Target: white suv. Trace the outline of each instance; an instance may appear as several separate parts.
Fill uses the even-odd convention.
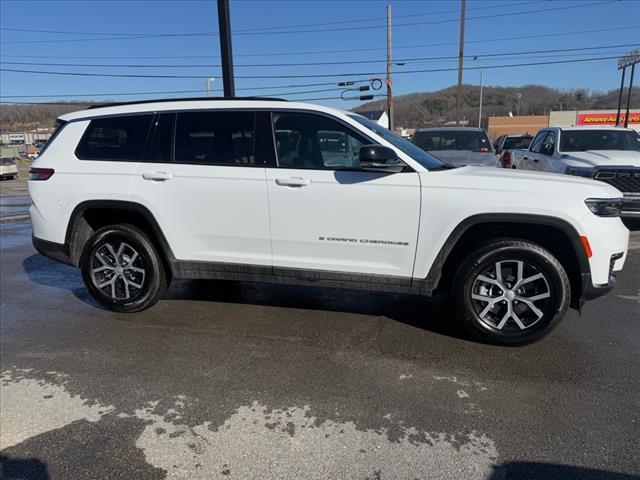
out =
[[[585,301],[611,290],[615,272],[623,268],[629,236],[619,217],[621,193],[610,185],[588,179],[476,167],[450,168],[420,149],[357,114],[315,105],[256,98],[174,100],[111,105],[61,116],[57,132],[30,169],[29,191],[34,202],[30,209],[36,249],[43,254],[80,268],[87,288],[100,304],[117,312],[135,312],[151,306],[161,298],[171,279],[225,279],[305,284],[431,295],[435,290],[449,291],[454,309],[466,327],[483,340],[516,346],[540,339],[560,322],[569,306],[580,309]]]

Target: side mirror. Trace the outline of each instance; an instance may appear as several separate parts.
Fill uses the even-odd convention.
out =
[[[398,157],[395,151],[391,148],[380,145],[373,144],[361,147],[359,153],[360,169],[368,171],[373,171],[387,173],[399,173],[404,169],[405,165]]]

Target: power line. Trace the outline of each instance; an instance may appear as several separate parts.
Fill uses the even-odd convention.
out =
[[[155,35],[159,36],[172,35],[183,35],[187,36],[198,35],[218,35],[218,32],[184,33],[165,34],[132,32],[93,32],[71,31],[47,30],[6,27],[0,27],[0,30],[16,32],[56,34],[87,35],[133,36],[144,35]],[[252,32],[259,33],[268,30],[277,30],[332,25],[358,23],[364,23],[374,21],[383,21],[386,17],[369,17],[371,18],[324,22],[307,24],[286,25],[240,29],[235,30],[234,33]],[[467,10],[485,10],[493,8],[505,8],[540,3],[537,1],[522,2],[507,4],[486,5],[470,8]],[[430,16],[453,13],[458,13],[459,9],[435,11],[430,12],[400,15],[395,15],[395,18],[412,18],[424,16]]]
[[[184,75],[158,75],[136,74],[114,74],[91,72],[68,72],[35,70],[13,69],[0,68],[0,71],[18,73],[71,76],[102,77],[129,78],[151,78],[174,79],[205,79],[210,76]],[[265,79],[310,78],[340,78],[349,77],[382,75],[385,73],[375,71],[371,72],[354,72],[334,74],[290,75],[254,75],[236,76],[236,78],[243,79]],[[593,58],[561,60],[545,62],[537,62],[513,64],[501,65],[491,65],[479,67],[465,67],[465,70],[472,70],[498,68],[573,63],[617,59],[617,56],[594,57]],[[448,68],[440,69],[412,70],[397,71],[397,74],[426,73],[452,71]]]
[[[1,101],[0,104],[19,105],[76,105],[84,103],[79,101],[77,102],[33,102],[11,101]],[[305,102],[327,100],[345,100],[338,96],[336,97],[321,97],[315,98],[295,99],[294,102]],[[380,94],[371,96],[374,98],[384,97],[386,95]],[[204,97],[203,95],[202,100],[210,100],[212,97]],[[277,95],[268,95],[274,97]],[[180,101],[179,97],[176,101]]]
[[[203,88],[196,90],[185,90],[163,91],[141,92],[142,91],[132,92],[89,93],[81,94],[27,95],[0,95],[0,98],[52,98],[75,97],[95,97],[126,96],[139,95],[144,96],[162,94],[202,93],[203,93]],[[292,95],[314,93],[328,91],[333,91],[337,88],[335,82],[325,82],[321,83],[317,83],[297,85],[280,85],[255,87],[240,88],[236,90],[243,91],[268,90],[270,89],[299,88],[317,86],[333,85],[333,88],[327,89],[296,92],[289,91],[285,93],[281,93],[278,95]],[[214,91],[223,91],[220,89],[214,89]]]
[[[128,36],[124,34],[114,37],[106,37],[75,39],[43,40],[13,41],[3,42],[3,44],[22,44],[45,43],[77,42],[132,39],[165,38],[190,37],[219,35],[215,32],[197,32],[192,33],[179,33],[139,34]],[[384,25],[378,25],[374,26],[341,27],[321,29],[305,30],[267,31],[253,31],[235,32],[233,36],[246,35],[299,34],[344,31],[349,31],[373,29],[379,29],[384,27]],[[558,7],[497,14],[482,15],[473,17],[468,17],[467,20],[493,19],[499,17],[503,17],[516,15],[521,16],[533,13],[548,12],[585,7],[589,7],[611,3],[618,0],[604,0],[606,1],[584,3]],[[410,26],[437,25],[448,23],[457,22],[459,18],[455,18],[437,21],[428,21],[401,23],[396,23],[393,28]]]
[[[81,63],[17,62],[0,60],[0,63],[8,65],[49,66],[78,67],[99,67],[122,68],[218,68],[222,66],[218,64],[101,64]],[[634,47],[639,44],[621,44],[615,45],[598,46],[558,49],[492,53],[482,54],[465,55],[465,58],[523,55],[546,53],[569,52]],[[366,60],[323,62],[283,63],[247,64],[236,64],[235,67],[284,67],[315,66],[361,64],[374,63],[384,63],[384,59],[377,60]],[[431,57],[420,57],[396,59],[393,63],[402,63],[415,62],[427,60],[445,60],[459,58],[456,56],[435,56]]]
[[[488,39],[471,41],[466,41],[465,44],[489,43],[539,38],[558,37],[634,29],[640,29],[640,25],[623,26],[597,29],[592,29],[567,32],[554,32],[538,34],[529,34],[521,36],[511,37],[500,37]],[[245,57],[288,56],[345,53],[349,53],[381,51],[386,50],[386,47],[373,48],[343,49],[288,52],[267,52],[251,54],[234,54],[234,57]],[[220,58],[216,55],[179,55],[177,56],[100,56],[100,58],[107,59],[173,59]],[[46,58],[69,59],[95,59],[96,55],[88,56],[66,56],[44,55],[30,55],[2,54],[0,57],[13,58]],[[446,46],[457,45],[457,42],[445,42],[443,43],[435,43],[395,46],[393,50]]]

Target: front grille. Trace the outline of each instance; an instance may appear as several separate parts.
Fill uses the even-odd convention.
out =
[[[624,193],[640,193],[640,168],[634,169],[608,169],[604,168],[597,171],[594,176],[595,179],[610,184],[619,190]]]

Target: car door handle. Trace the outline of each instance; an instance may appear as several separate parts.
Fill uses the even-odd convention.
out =
[[[533,162],[538,163],[539,161],[539,159],[537,158],[533,158]]]
[[[144,180],[159,181],[165,181],[169,180],[173,177],[173,173],[163,172],[145,172],[141,175]]]
[[[525,155],[524,157],[523,155],[523,160],[529,160],[529,157]]]
[[[298,177],[294,177],[292,178],[278,178],[275,180],[276,184],[281,186],[296,187],[301,187],[309,185],[312,181]]]

